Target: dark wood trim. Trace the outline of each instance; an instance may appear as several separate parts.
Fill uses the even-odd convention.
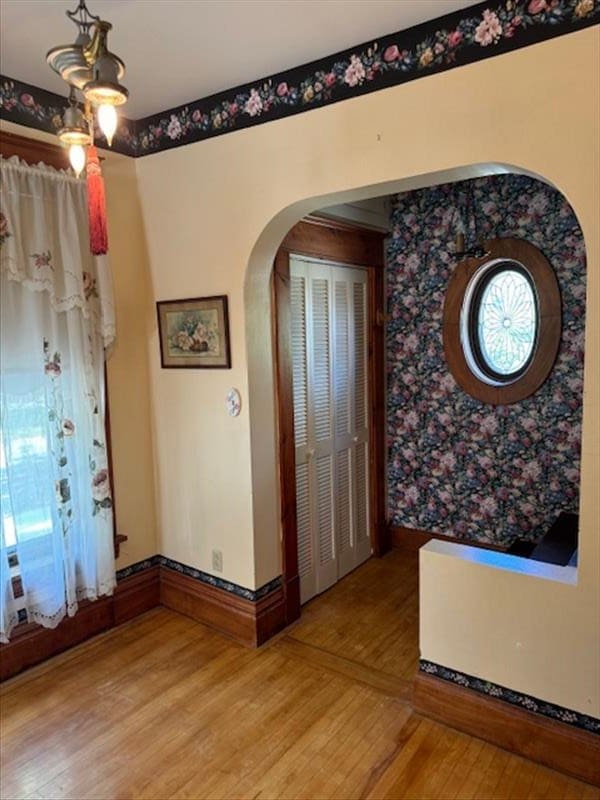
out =
[[[279,467],[282,537],[282,559],[286,625],[300,617],[300,600],[297,555],[297,536],[292,371],[290,336],[290,287],[289,264],[290,254],[303,255],[352,266],[368,269],[369,437],[371,536],[374,555],[382,556],[390,547],[385,514],[385,401],[384,342],[384,234],[342,222],[316,217],[308,217],[292,228],[285,237],[275,258],[272,283],[273,323],[275,346],[277,423],[279,439]]]
[[[258,647],[266,642],[287,625],[285,613],[285,599],[283,585],[257,602],[252,604],[254,608],[255,626],[255,636],[251,646]]]
[[[295,472],[295,454],[293,416],[292,366],[290,335],[290,293],[289,252],[281,248],[276,255],[272,280],[274,320],[277,405],[278,409],[277,420],[279,447],[279,464],[282,537],[282,560],[283,580],[286,614],[286,624],[290,624],[300,617],[300,584],[298,572],[296,499]],[[289,480],[283,477],[291,476]]]
[[[59,145],[33,139],[4,131],[0,131],[0,153],[6,158],[16,155],[27,163],[33,165],[42,162],[57,169],[70,169],[70,164],[68,156],[68,151]]]
[[[36,624],[23,624],[15,627],[9,644],[0,644],[0,680],[5,680],[100,633],[161,605],[188,616],[249,647],[258,647],[269,639],[286,625],[284,585],[280,586],[256,602],[245,599],[219,588],[211,586],[166,567],[157,565],[130,576],[119,582],[112,596],[101,598],[94,602],[82,601],[76,616],[64,619],[55,629],[48,629]]]
[[[390,549],[391,545],[386,522],[387,517],[386,508],[386,399],[384,302],[384,266],[383,261],[374,268],[368,269],[368,332],[369,408],[369,435],[370,443],[369,458],[370,498],[373,552],[375,556],[381,557]],[[383,235],[378,235],[379,243],[383,260]]]
[[[289,252],[353,266],[382,269],[384,265],[384,257],[383,240],[386,234],[341,221],[322,218],[314,216],[308,216],[293,227],[283,240],[280,247]]]
[[[434,676],[418,673],[413,688],[413,706],[416,712],[476,737],[483,739],[509,751],[600,787],[600,737],[561,722],[551,721],[531,712],[513,707],[506,703],[450,683]]]
[[[443,534],[431,532],[399,526],[388,526],[388,536],[392,547],[399,549],[417,550],[431,540],[440,540],[478,548],[502,552],[506,552],[506,547],[492,544],[465,540]]]
[[[75,616],[66,618],[53,630],[32,623],[20,625],[15,628],[9,643],[0,645],[0,680],[5,680],[92,637],[155,607],[159,601],[159,568],[155,567],[124,579],[118,584],[113,595],[100,598],[94,602],[82,601]]]
[[[155,566],[124,579],[118,583],[114,597],[114,625],[119,625],[159,605],[160,601],[160,566]]]
[[[81,602],[77,614],[70,618],[65,618],[55,629],[48,629],[35,624],[18,625],[14,630],[9,643],[0,645],[0,680],[5,680],[74,646],[108,629],[113,627],[113,597],[104,597],[94,602]]]
[[[471,258],[459,263],[451,277],[446,294],[443,316],[443,336],[445,357],[451,372],[458,384],[470,395],[483,402],[497,405],[515,403],[532,395],[548,378],[556,359],[560,343],[562,322],[560,289],[552,267],[542,252],[527,241],[514,238],[502,238],[484,242],[485,249],[489,253],[483,258]],[[506,259],[513,260],[523,265],[531,275],[538,298],[539,320],[538,336],[532,361],[522,376],[512,383],[502,386],[490,385],[479,379],[471,370],[466,360],[461,340],[461,313],[464,296],[473,275],[485,264],[496,259]]]
[[[120,545],[128,540],[127,536],[118,532],[115,492],[113,458],[112,438],[108,378],[108,372],[105,360],[104,369],[105,403],[105,427],[108,467],[110,488],[112,501],[113,523],[113,538],[115,559],[118,559],[120,555]]]
[[[199,581],[169,568],[161,567],[160,588],[160,604],[166,607],[190,617],[247,646],[257,647],[285,626],[285,615],[284,592],[281,586],[258,601],[254,602]]]

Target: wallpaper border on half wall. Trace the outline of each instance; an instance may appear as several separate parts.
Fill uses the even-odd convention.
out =
[[[418,669],[422,672],[482,694],[554,720],[558,721],[600,736],[600,720],[590,716],[513,690],[485,680],[451,669],[421,658]]]
[[[157,554],[116,571],[117,582],[156,566],[161,566],[197,580],[202,583],[225,591],[238,597],[254,602],[258,601],[279,587],[283,581],[280,575],[256,590],[252,590],[234,583],[215,576],[161,555]]]
[[[162,151],[310,110],[502,54],[597,24],[600,14],[600,3],[596,0],[503,0],[499,2],[484,2],[292,69],[169,109],[136,121],[122,118],[115,138],[115,150],[134,157]],[[7,120],[54,133],[59,125],[58,118],[67,104],[66,98],[7,77],[0,77],[0,109]]]

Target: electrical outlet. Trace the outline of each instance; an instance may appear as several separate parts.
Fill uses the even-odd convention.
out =
[[[223,556],[222,551],[213,549],[212,554],[212,569],[217,572],[223,572]]]

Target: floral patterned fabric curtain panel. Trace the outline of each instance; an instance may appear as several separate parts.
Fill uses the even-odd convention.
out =
[[[115,337],[114,310],[109,266],[106,257],[95,258],[89,252],[85,183],[44,165],[29,168],[15,157],[0,161],[1,178],[0,255],[1,324],[0,397],[1,428],[0,473],[1,507],[0,573],[1,641],[7,641],[14,626],[24,619],[51,628],[76,612],[78,601],[112,593],[115,583],[112,510],[105,431],[104,358]]]

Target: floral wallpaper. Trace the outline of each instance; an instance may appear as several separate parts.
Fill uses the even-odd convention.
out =
[[[596,0],[504,0],[494,3],[481,3],[464,10],[354,48],[272,77],[140,120],[137,129],[138,155],[217,135],[234,129],[300,112],[498,54],[591,24],[600,17],[600,3]]]
[[[1,118],[29,127],[51,133],[57,133],[62,126],[62,116],[68,105],[65,86],[65,97],[5,76],[0,76],[0,106]],[[113,140],[112,150],[131,156],[135,156],[135,122],[126,118],[119,114],[119,124]],[[103,147],[104,136],[96,126],[95,137],[98,146]]]
[[[506,546],[517,538],[536,539],[545,533],[560,511],[578,512],[585,299],[585,252],[582,234],[572,209],[558,190],[526,176],[503,175],[420,190],[395,197],[392,213],[392,234],[388,241],[387,294],[389,320],[387,330],[388,394],[388,513],[391,525],[440,533],[467,540]],[[442,318],[446,287],[455,264],[453,243],[459,219],[466,223],[472,239],[474,222],[484,238],[515,237],[528,240],[542,250],[556,271],[562,297],[563,329],[558,359],[546,383],[529,399],[504,407],[483,404],[459,389],[447,367],[443,351]]]
[[[595,24],[600,19],[600,0],[498,0],[484,2],[301,66],[135,121],[122,118],[115,141],[118,150],[133,156],[140,156],[189,143],[304,111],[497,55]],[[54,131],[67,99],[5,77],[0,82],[0,108],[7,119],[46,130]]]

